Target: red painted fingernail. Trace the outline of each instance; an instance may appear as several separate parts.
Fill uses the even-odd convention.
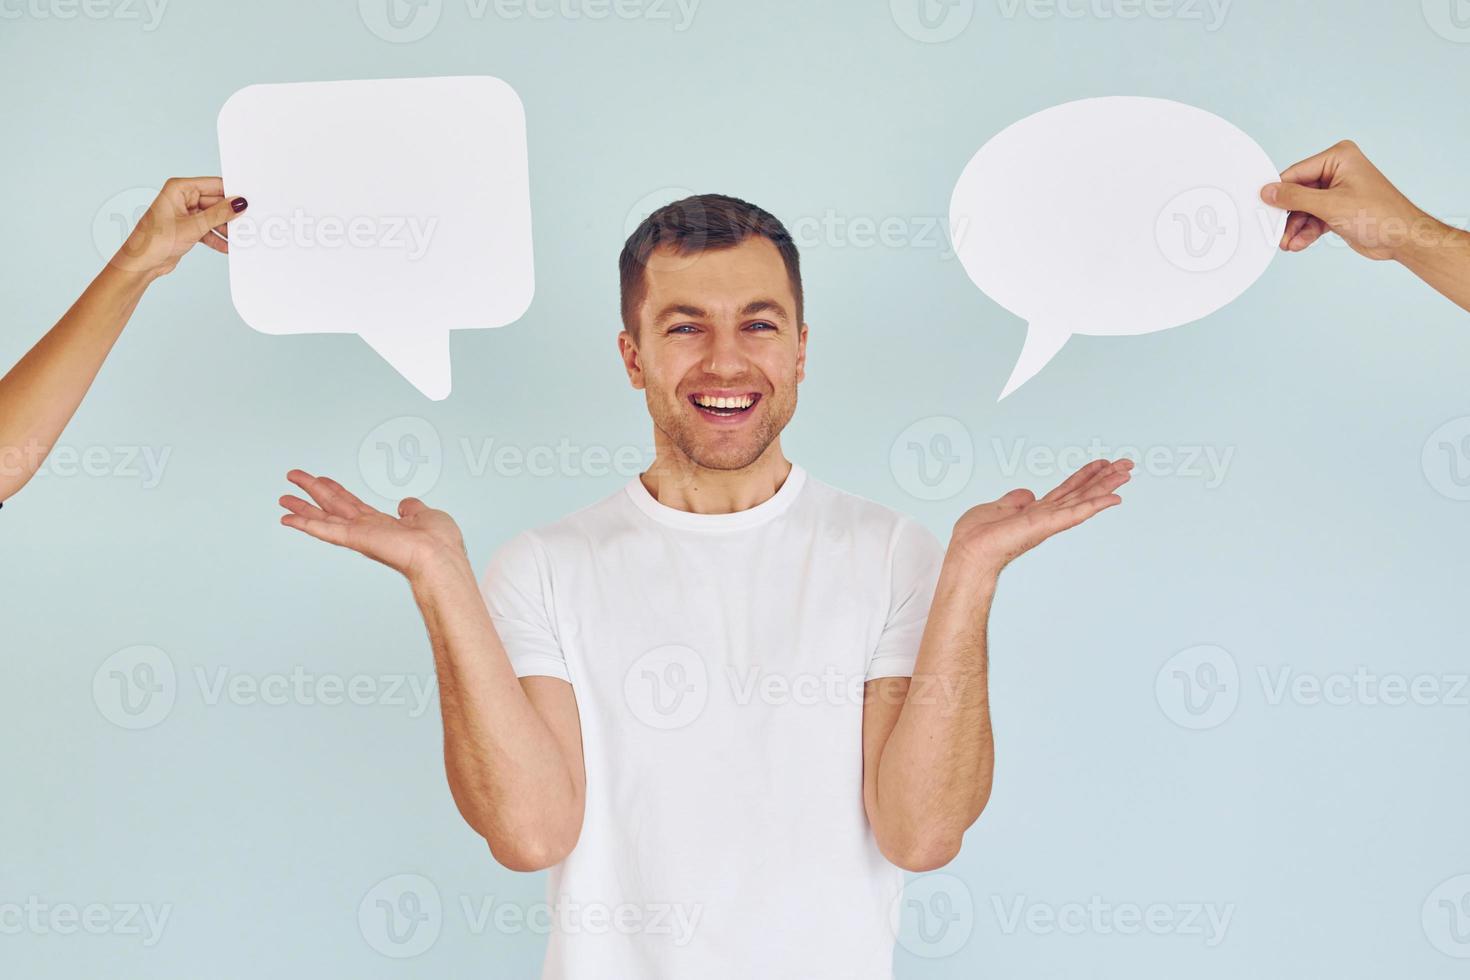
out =
[[[234,212],[238,213],[243,211],[247,207],[248,201],[243,197],[236,197],[231,202],[231,206]]]

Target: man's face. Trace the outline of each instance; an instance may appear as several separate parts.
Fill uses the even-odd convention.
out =
[[[738,470],[754,464],[777,438],[795,411],[798,384],[804,377],[806,326],[796,322],[795,299],[780,252],[768,239],[753,235],[734,247],[681,255],[663,247],[653,253],[644,273],[644,299],[637,313],[640,331],[636,342],[625,330],[618,339],[632,386],[645,390],[648,407],[656,428],[687,458],[707,469]]]

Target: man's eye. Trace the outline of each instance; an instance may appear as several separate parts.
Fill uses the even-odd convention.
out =
[[[690,324],[683,324],[672,327],[668,332],[671,334],[685,332],[691,333],[696,331],[696,328]]]
[[[775,330],[777,329],[774,324],[764,321],[758,321],[750,324],[750,329]]]

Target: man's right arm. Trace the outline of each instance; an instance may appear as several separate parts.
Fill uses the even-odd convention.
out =
[[[408,579],[431,638],[440,693],[447,777],[457,806],[469,824],[485,838],[495,859],[512,870],[535,871],[558,863],[569,854],[579,837],[586,794],[579,719],[570,683],[551,677],[517,677],[469,563],[459,529],[450,516],[409,497],[400,504],[397,519],[371,507],[331,479],[293,470],[287,478],[309,494],[311,502],[289,494],[279,499],[288,512],[281,522],[316,538],[355,551],[399,571]]]
[[[462,556],[446,556],[410,581],[433,646],[443,723],[446,773],[455,802],[467,822],[486,839],[496,860],[511,870],[534,871],[559,863],[570,853],[579,836],[584,808],[585,783],[578,713],[571,685],[557,678],[530,676],[518,680],[491,620],[468,560]]]

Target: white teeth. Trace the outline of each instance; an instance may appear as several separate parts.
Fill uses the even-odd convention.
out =
[[[754,397],[750,395],[745,396],[719,397],[698,396],[694,399],[700,407],[723,409],[742,409],[747,408],[754,403]]]

